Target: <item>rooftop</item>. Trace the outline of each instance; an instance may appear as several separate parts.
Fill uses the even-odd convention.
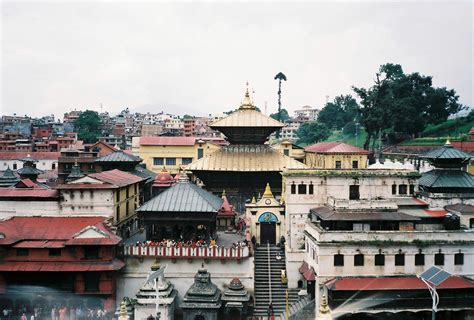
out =
[[[322,142],[318,143],[305,147],[306,152],[322,153],[335,154],[368,154],[368,151],[348,144],[338,141],[333,142]]]
[[[170,146],[168,145],[177,146],[191,146],[195,145],[197,138],[195,137],[170,137],[160,136],[156,137],[152,136],[142,136],[144,137],[140,137],[140,145],[163,146]]]
[[[135,156],[120,150],[121,151],[116,151],[109,154],[103,157],[101,157],[95,160],[95,162],[100,162],[98,163],[105,162],[121,162],[138,163],[142,161],[143,160],[139,157]]]
[[[4,151],[0,151],[0,160],[18,160],[22,158],[26,158],[29,155],[33,158],[37,160],[56,160],[60,157],[60,152],[16,152]]]

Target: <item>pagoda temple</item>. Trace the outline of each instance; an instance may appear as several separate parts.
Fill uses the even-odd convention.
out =
[[[34,182],[36,182],[39,175],[43,173],[44,173],[44,171],[37,169],[36,166],[37,160],[28,155],[27,157],[18,160],[22,162],[23,162],[23,167],[17,170],[17,172],[19,175],[21,179],[29,179],[33,181]]]
[[[19,179],[9,167],[7,167],[3,174],[0,178],[0,187],[10,187],[16,184],[19,180]]]
[[[429,202],[432,207],[437,207],[442,208],[447,205],[461,203],[474,205],[474,176],[463,169],[469,162],[472,156],[470,154],[454,148],[448,140],[443,147],[427,152],[419,157],[427,161],[436,168],[424,173],[419,182],[420,194],[423,200]]]
[[[265,144],[271,134],[285,125],[269,117],[257,110],[251,99],[247,88],[244,98],[238,110],[226,117],[211,124],[210,127],[223,133],[227,138],[230,144],[212,153],[206,155],[202,158],[190,164],[187,168],[204,183],[206,189],[220,195],[225,188],[230,202],[235,205],[237,211],[241,212],[245,211],[245,202],[260,191],[262,186],[268,181],[274,188],[275,194],[281,195],[282,178],[281,173],[286,168],[298,169],[308,167],[306,165],[273,149],[270,145]]]
[[[222,304],[221,297],[221,292],[211,280],[211,274],[202,266],[195,275],[193,283],[186,293],[180,306],[183,312],[183,320],[215,320],[219,319],[218,315]]]

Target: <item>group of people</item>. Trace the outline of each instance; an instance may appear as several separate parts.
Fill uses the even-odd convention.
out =
[[[45,319],[50,320],[101,320],[106,319],[107,311],[101,308],[90,309],[92,308],[78,307],[56,306],[51,307],[49,313],[40,307],[35,307],[32,309],[27,308],[26,306],[22,306],[15,315],[11,308],[4,308],[2,311],[2,320],[40,320]]]
[[[223,247],[218,245],[215,239],[212,239],[208,241],[203,240],[191,241],[193,240],[187,241],[179,241],[168,239],[164,239],[160,241],[147,240],[142,242],[137,241],[135,246],[148,246],[170,248],[204,248]],[[233,243],[233,248],[242,247],[247,246],[247,241],[246,240]]]

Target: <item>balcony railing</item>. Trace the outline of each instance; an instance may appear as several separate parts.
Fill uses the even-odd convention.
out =
[[[238,260],[249,257],[249,249],[247,246],[243,247],[234,247],[230,248],[220,247],[165,247],[145,245],[132,245],[130,246],[124,246],[123,249],[124,256],[153,257],[175,259],[231,259]]]

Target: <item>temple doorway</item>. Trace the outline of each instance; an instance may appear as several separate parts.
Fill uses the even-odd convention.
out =
[[[268,243],[272,244],[276,244],[276,230],[278,219],[273,213],[269,212],[265,212],[259,217],[258,221],[260,225],[260,245],[264,245]]]

